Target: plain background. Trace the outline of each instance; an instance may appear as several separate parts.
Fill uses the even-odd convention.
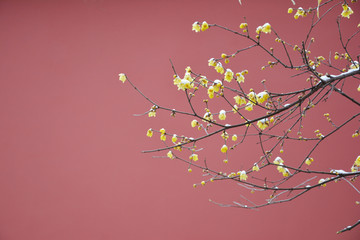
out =
[[[209,203],[208,198],[230,202],[238,197],[241,189],[221,183],[193,189],[192,184],[201,180],[201,173],[195,171],[190,175],[185,164],[161,158],[152,158],[151,154],[142,154],[140,150],[156,148],[161,142],[145,138],[147,128],[172,127],[168,115],[159,113],[156,119],[132,116],[148,110],[151,106],[127,85],[118,81],[118,73],[125,72],[148,96],[171,106],[185,106],[182,96],[172,84],[172,70],[168,59],[172,59],[180,73],[188,64],[195,70],[213,72],[207,66],[208,59],[244,46],[246,42],[219,30],[211,30],[198,34],[191,31],[192,22],[204,20],[237,29],[245,15],[253,32],[257,26],[268,22],[291,43],[304,38],[306,28],[286,12],[292,1],[257,1],[243,0],[242,6],[235,0],[220,1],[208,0],[167,1],[163,0],[144,1],[78,0],[68,1],[46,0],[0,0],[0,111],[0,240],[113,239],[305,239],[359,239],[359,228],[339,236],[335,232],[356,221],[360,215],[359,206],[354,205],[359,196],[346,183],[330,184],[290,203],[251,211],[219,207]],[[350,137],[358,125],[354,123],[321,149],[316,167],[349,169],[358,154],[359,143]],[[335,51],[340,51],[336,25],[333,19],[328,25],[322,25],[315,33],[319,36],[314,49],[327,57],[334,43]],[[275,87],[289,88],[301,84],[267,70],[250,76],[256,86],[264,77]],[[252,73],[257,71],[267,59],[261,59],[256,52],[239,57],[239,61]],[[336,100],[324,104],[325,111],[340,111],[339,117],[357,109]],[[360,6],[351,5],[355,12],[350,20],[343,20],[344,31],[353,32],[359,21]],[[315,6],[315,1],[297,2],[304,7]],[[189,119],[178,128],[189,129]],[[289,148],[288,155],[296,154],[296,149]],[[355,89],[359,83],[354,81],[350,85]],[[314,124],[325,124],[319,120],[314,120]],[[354,51],[359,52],[359,46],[354,45]],[[310,131],[317,127],[309,124]],[[273,33],[269,38],[273,42]]]

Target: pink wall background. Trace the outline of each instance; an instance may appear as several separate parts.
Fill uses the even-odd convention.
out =
[[[303,34],[302,29],[288,25],[293,18],[286,13],[292,1],[257,1],[243,0],[243,7],[235,0],[228,1],[200,0],[167,1],[163,0],[145,1],[76,0],[72,1],[0,0],[0,111],[0,240],[121,239],[228,239],[232,238],[253,239],[359,239],[359,229],[339,236],[334,232],[358,220],[360,211],[353,203],[360,198],[346,183],[332,184],[291,203],[250,211],[218,207],[208,202],[208,198],[217,199],[217,190],[231,192],[228,201],[239,195],[236,188],[220,184],[193,189],[192,184],[202,179],[199,172],[187,173],[185,164],[141,154],[141,150],[159,146],[157,141],[147,139],[144,134],[149,127],[158,128],[164,123],[145,117],[132,117],[133,113],[142,113],[150,107],[137,93],[117,80],[117,73],[125,72],[145,93],[161,102],[181,105],[182,101],[171,81],[172,72],[168,58],[172,59],[180,73],[189,65],[202,71],[208,71],[207,60],[237,47],[242,41],[220,31],[208,31],[198,35],[191,31],[191,24],[197,19],[237,28],[245,15],[254,28],[268,21],[280,32],[289,33],[287,37],[290,41],[299,39]],[[349,168],[358,152],[358,142],[350,141],[333,142],[337,151],[326,150],[325,158],[334,163],[343,158]],[[328,45],[318,45],[317,50],[327,56],[330,45],[336,42],[336,35],[324,26],[320,33]],[[262,72],[253,79],[272,78],[272,72]],[[243,63],[257,59],[255,54],[249,54]],[[359,15],[353,16],[351,28],[359,22]],[[356,124],[346,129],[345,134],[351,135]],[[352,5],[356,14],[360,12],[359,4]],[[249,64],[248,69],[256,71],[259,66]],[[278,74],[272,83],[280,87]],[[160,115],[158,119],[168,119],[167,114]],[[343,107],[334,104],[332,108],[339,109]]]

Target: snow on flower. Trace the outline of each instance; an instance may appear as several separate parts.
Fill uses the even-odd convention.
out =
[[[119,76],[119,80],[123,82],[123,84],[126,80],[127,79],[125,74],[124,73],[120,73]]]
[[[200,32],[201,27],[199,21],[198,23],[197,21],[193,23],[192,27],[192,31],[199,32]]]
[[[226,118],[226,111],[225,110],[221,110],[219,113],[219,119],[221,120],[225,120]]]

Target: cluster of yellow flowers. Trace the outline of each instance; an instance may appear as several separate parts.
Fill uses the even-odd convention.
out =
[[[350,15],[354,13],[352,9],[345,3],[343,4],[342,5],[343,11],[341,12],[341,16],[343,17],[350,18]],[[299,7],[296,11],[294,18],[297,19],[301,16],[302,17],[306,17],[309,12],[310,14],[312,10],[311,9],[307,10],[305,10],[301,7]],[[293,13],[294,9],[293,8],[289,8],[288,11],[289,14]],[[318,5],[317,12],[318,18],[319,16],[319,7]],[[322,0],[319,0],[319,4],[321,1]]]
[[[315,133],[317,138],[322,139],[324,138],[324,136],[318,129],[313,132]]]
[[[207,30],[209,27],[208,23],[205,21],[204,20],[200,26],[200,22],[197,21],[193,23],[192,28],[193,31],[198,32]]]
[[[354,172],[360,171],[360,154],[356,159],[352,167],[351,166],[351,171]]]
[[[283,167],[283,163],[284,163],[283,159],[281,157],[277,157],[273,162],[274,164],[278,165],[277,168],[278,171],[283,174],[284,177],[288,177],[290,175],[290,171],[287,168]]]
[[[256,28],[256,33],[259,34],[261,33],[259,32],[267,33],[265,34],[270,33],[271,33],[271,25],[268,23],[263,24],[265,25],[259,26]]]
[[[262,130],[265,130],[269,125],[269,119],[267,118],[263,118],[265,119],[262,119],[257,122],[257,126]]]

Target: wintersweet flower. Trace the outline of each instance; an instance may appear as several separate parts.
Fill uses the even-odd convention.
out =
[[[225,131],[221,134],[221,137],[225,140],[227,140],[229,137],[228,133]]]
[[[173,143],[177,143],[175,142],[179,139],[177,139],[177,135],[175,133],[172,137],[172,139],[171,139]]]
[[[212,121],[213,120],[213,116],[210,112],[206,112],[203,117],[205,119],[205,123],[207,119],[207,121]]]
[[[198,155],[197,154],[193,154],[189,156],[189,159],[194,161],[198,161]]]
[[[217,63],[216,62],[214,58],[212,58],[208,60],[208,65],[211,66],[215,67]]]
[[[269,121],[268,118],[263,118],[265,119],[262,119],[257,122],[257,126],[262,130],[266,129],[269,125]]]
[[[223,74],[224,72],[224,68],[223,68],[221,63],[219,62],[218,62],[215,67],[215,69],[218,73]]]
[[[221,110],[219,113],[219,119],[221,120],[225,120],[226,118],[226,111],[225,110]]]
[[[191,89],[191,86],[190,81],[184,79],[182,80],[181,81],[178,86],[178,90],[182,90],[185,91],[187,89]]]
[[[222,85],[222,82],[219,80],[215,80],[213,83],[213,85],[214,91],[218,92],[220,89]]]
[[[286,168],[282,168],[284,169],[282,173],[283,175],[283,177],[288,177],[290,175],[290,171]]]
[[[249,94],[247,94],[248,99],[252,102],[255,103],[257,102],[257,98],[256,100],[257,97],[255,92],[251,90]]]
[[[208,85],[208,81],[205,76],[201,76],[200,81],[199,79],[200,84],[204,87],[207,87]]]
[[[152,137],[153,135],[153,130],[151,128],[147,130],[147,134],[146,134],[148,137]]]
[[[360,154],[356,159],[354,163],[355,166],[360,167]]]
[[[240,83],[244,83],[244,81],[245,79],[243,74],[241,73],[236,73],[237,78],[236,79],[237,82]]]
[[[263,32],[267,34],[267,33],[271,33],[271,25],[268,23],[266,23],[262,26],[261,31]]]
[[[119,76],[119,80],[123,82],[123,84],[126,80],[127,79],[125,74],[124,73],[120,73]]]
[[[193,81],[193,78],[191,77],[191,73],[187,71],[186,71],[183,79],[188,81],[191,82]]]
[[[241,106],[241,105],[246,104],[246,99],[237,95],[237,96],[234,97],[234,99],[237,104]]]
[[[208,29],[209,27],[208,23],[205,21],[204,20],[201,26],[201,31],[204,31]]]
[[[278,158],[277,156],[273,162],[275,164],[282,164],[284,162],[282,158],[278,156]]]
[[[156,117],[156,110],[155,109],[151,109],[148,114],[149,117]]]
[[[167,157],[171,159],[175,159],[174,158],[172,151],[170,151],[167,153]]]
[[[194,127],[195,127],[199,125],[198,121],[194,119],[193,121],[192,119],[191,126]]]
[[[178,75],[175,75],[174,78],[173,82],[175,86],[176,84],[178,87],[179,83],[180,85],[181,79]]]
[[[226,153],[228,151],[228,147],[224,144],[221,148],[221,152],[224,153]]]
[[[257,102],[261,104],[262,103],[268,99],[269,98],[269,94],[265,91],[258,93],[256,97],[257,98]]]
[[[231,69],[226,69],[225,75],[224,78],[225,81],[230,82],[232,81],[234,74]]]
[[[208,92],[207,90],[209,98],[212,99],[214,97],[214,93],[215,91],[213,86],[211,86],[208,88]]]
[[[261,32],[262,28],[262,26],[258,26],[256,29],[256,33],[259,34]]]
[[[305,162],[308,166],[309,165],[314,161],[314,159],[310,157],[306,159]]]
[[[166,141],[166,135],[165,134],[161,134],[160,137],[161,142],[162,141]]]
[[[240,180],[245,181],[246,181],[248,177],[246,173],[246,171],[242,170],[244,171],[239,172],[240,178],[239,176]]]
[[[305,17],[306,15],[306,11],[301,7],[300,6],[297,10],[296,14],[294,16],[295,19],[298,19],[299,17],[300,16]]]
[[[245,108],[246,111],[252,111],[253,109],[253,103],[249,101],[246,105]]]
[[[352,14],[354,13],[352,9],[346,4],[344,4],[342,5],[343,9],[343,10],[341,14],[342,17],[347,17],[349,19],[351,14]]]
[[[241,23],[239,27],[242,29],[247,27],[249,25],[246,23]]]
[[[204,186],[205,186],[206,182],[205,181],[201,181],[201,185]]]
[[[237,141],[237,137],[238,138],[236,134],[233,134],[232,137],[232,141]]]
[[[201,28],[200,23],[196,21],[196,22],[193,23],[192,27],[192,31],[199,32],[200,32]]]
[[[257,163],[256,162],[253,166],[252,171],[259,171],[260,169]]]

